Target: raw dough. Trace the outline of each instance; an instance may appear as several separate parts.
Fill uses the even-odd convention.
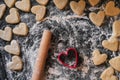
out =
[[[36,19],[37,21],[41,21],[44,17],[46,13],[46,7],[45,6],[35,5],[37,6],[33,6],[31,9],[31,12],[34,14],[36,14]]]
[[[9,8],[13,7],[16,1],[17,0],[4,0],[4,1]]]
[[[20,47],[17,41],[16,40],[12,40],[10,45],[6,45],[4,48],[5,51],[11,54],[18,55],[20,54]]]
[[[5,18],[6,22],[11,24],[15,24],[20,22],[20,16],[16,8],[11,8],[9,12],[10,12],[10,15],[9,15]]]
[[[78,15],[82,15],[85,8],[86,4],[84,0],[80,0],[78,3],[74,1],[72,1],[70,2],[70,6],[73,12],[77,14]]]
[[[22,36],[26,36],[28,33],[28,25],[27,27],[26,23],[20,23],[19,26],[14,28],[13,31],[14,34]]]
[[[0,7],[0,19],[1,19],[6,9],[6,5],[5,4],[1,4]]]
[[[9,62],[7,65],[7,66],[9,69],[14,71],[15,69],[17,71],[22,70],[23,66],[23,64],[22,59],[18,56],[13,56],[12,58],[12,62]]]
[[[15,4],[16,7],[21,10],[26,12],[30,12],[30,7],[31,5],[30,0],[24,0],[20,1],[17,1]]]
[[[9,41],[12,39],[12,31],[11,27],[5,27],[5,29],[4,30],[0,30],[0,38],[4,40]]]

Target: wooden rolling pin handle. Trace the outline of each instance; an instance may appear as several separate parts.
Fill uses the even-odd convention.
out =
[[[48,30],[44,30],[40,45],[39,50],[39,51],[35,64],[33,71],[32,78],[32,80],[43,80],[44,69],[46,60],[48,53],[48,52],[50,45],[52,33]]]

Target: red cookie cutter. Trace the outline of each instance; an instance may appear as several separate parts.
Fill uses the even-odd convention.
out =
[[[58,57],[58,61],[63,65],[66,67],[74,69],[77,67],[78,61],[78,54],[75,48],[69,48],[64,52],[59,53]],[[62,60],[61,59],[62,56],[68,56],[69,52],[70,51],[74,51],[75,57],[75,63],[72,65],[70,65],[66,63]]]

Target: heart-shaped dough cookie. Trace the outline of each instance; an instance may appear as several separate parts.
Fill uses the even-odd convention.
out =
[[[80,0],[78,3],[74,1],[72,1],[70,2],[70,6],[73,12],[77,14],[78,15],[82,15],[85,8],[86,4],[84,0]]]
[[[11,54],[18,55],[20,54],[20,47],[17,41],[16,40],[12,40],[10,45],[6,45],[4,48],[4,50]]]
[[[6,22],[11,24],[15,24],[20,22],[20,16],[16,8],[11,8],[10,11],[10,15],[9,15],[5,18]]]
[[[20,23],[18,27],[16,27],[13,29],[13,33],[17,35],[26,36],[28,33],[28,25],[27,27],[26,23]]]
[[[28,12],[30,11],[30,7],[31,5],[30,0],[23,0],[21,1],[17,1],[15,4],[15,6],[19,9],[23,11]]]
[[[103,71],[100,77],[102,80],[118,80],[117,76],[114,75],[114,69],[111,67],[107,68],[105,71],[104,69],[104,73]]]
[[[100,54],[99,49],[98,51],[97,49],[93,51],[92,55],[93,55],[92,59],[94,64],[97,65],[99,65],[105,62],[107,58],[107,55],[105,54]]]
[[[12,39],[12,31],[11,27],[5,27],[5,29],[4,30],[0,30],[0,38],[4,40],[9,41]]]
[[[23,66],[23,64],[22,59],[18,56],[13,56],[12,58],[12,62],[9,62],[7,65],[8,69],[12,70],[15,71],[13,70],[17,71],[22,70]]]
[[[119,45],[118,39],[114,37],[109,37],[111,38],[107,40],[103,40],[102,43],[103,47],[112,51],[117,51],[118,49],[118,43]]]
[[[9,8],[13,7],[16,1],[17,0],[4,0],[4,1]]]
[[[36,0],[39,4],[44,5],[46,5],[47,4],[49,0]]]
[[[91,5],[93,6],[97,5],[100,1],[101,0],[88,0]]]
[[[54,3],[58,9],[64,9],[68,2],[68,0],[53,0]]]
[[[110,65],[116,70],[120,72],[120,56],[116,56],[118,57],[113,58],[109,61]]]
[[[113,31],[112,35],[116,37],[119,37],[120,35],[120,20],[114,22],[112,27]]]
[[[37,6],[33,6],[31,9],[31,12],[34,14],[36,14],[36,19],[37,21],[41,21],[44,17],[46,13],[46,7],[45,6],[35,5]]]
[[[102,22],[103,23],[105,15],[104,11],[99,11],[97,14],[93,12],[92,11],[89,15],[90,20],[97,26],[101,26]]]
[[[0,19],[1,19],[6,9],[6,5],[5,4],[1,4],[0,7]]]
[[[120,9],[116,7],[115,8],[115,4],[114,1],[109,1],[106,5],[105,10],[105,14],[108,16],[115,16],[119,15],[120,11]]]
[[[5,18],[6,22],[11,24],[15,24],[20,22],[20,17],[18,12],[16,8],[11,8],[10,11],[10,15],[9,15]]]

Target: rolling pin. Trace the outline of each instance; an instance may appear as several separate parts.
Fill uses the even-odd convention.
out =
[[[39,48],[38,56],[37,56],[35,64],[33,71],[32,78],[31,80],[43,80],[44,69],[46,60],[47,58],[48,52],[50,45],[52,33],[48,30],[44,30],[41,41]]]

